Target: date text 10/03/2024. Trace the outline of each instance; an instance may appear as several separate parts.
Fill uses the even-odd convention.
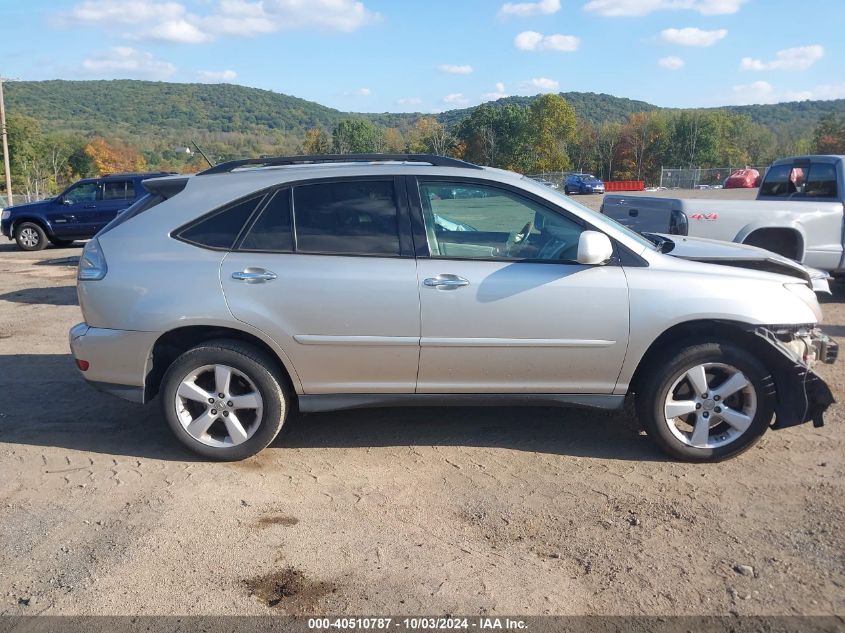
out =
[[[401,629],[410,630],[523,630],[527,628],[526,621],[519,619],[488,617],[478,617],[474,618],[460,617],[408,617],[402,618],[380,617],[339,617],[335,618],[308,618],[308,629],[377,630]]]

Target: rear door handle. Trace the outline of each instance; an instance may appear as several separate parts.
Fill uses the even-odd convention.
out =
[[[268,271],[262,268],[247,267],[242,271],[233,272],[231,276],[233,280],[243,281],[249,284],[263,283],[277,279],[277,275],[271,271]]]
[[[470,282],[466,279],[452,274],[438,274],[436,277],[423,279],[424,286],[446,289],[454,289],[466,286],[468,286]]]

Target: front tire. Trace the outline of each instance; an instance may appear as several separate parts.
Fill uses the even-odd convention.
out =
[[[255,455],[271,443],[281,430],[289,409],[290,398],[285,382],[280,376],[272,359],[254,346],[235,340],[215,340],[197,346],[180,355],[166,371],[160,392],[164,416],[179,441],[190,450],[210,459],[222,461],[236,461]]]
[[[769,371],[755,358],[734,343],[714,342],[691,346],[662,355],[651,363],[640,383],[636,401],[638,417],[653,441],[670,457],[689,462],[717,462],[738,455],[753,446],[767,430],[774,413],[774,383]]]
[[[15,228],[14,234],[16,243],[21,250],[28,251],[39,251],[45,248],[48,240],[44,229],[39,225],[33,222],[23,222]]]

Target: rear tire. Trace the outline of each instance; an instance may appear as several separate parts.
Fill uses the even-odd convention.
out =
[[[21,250],[28,251],[39,251],[45,248],[48,240],[45,231],[39,224],[32,222],[23,222],[15,228],[14,234],[16,243]]]
[[[241,341],[220,339],[198,345],[179,356],[168,369],[162,381],[161,392],[162,410],[172,431],[183,445],[197,454],[217,461],[236,461],[255,455],[271,443],[281,430],[290,407],[290,398],[285,380],[280,376],[275,362],[262,351]]]
[[[669,456],[686,462],[717,462],[738,455],[753,446],[767,430],[774,413],[774,387],[770,372],[754,357],[735,344],[727,342],[712,342],[690,346],[664,354],[652,361],[638,387],[636,403],[638,417],[653,441]]]

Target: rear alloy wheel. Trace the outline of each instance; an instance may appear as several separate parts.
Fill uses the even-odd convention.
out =
[[[649,435],[668,455],[687,461],[706,462],[719,461],[747,450],[764,434],[773,416],[772,380],[767,370],[754,358],[731,343],[711,343],[686,348],[673,357],[654,364],[654,376],[638,396],[638,413]]]
[[[285,384],[273,371],[274,363],[264,353],[250,345],[237,341],[220,340],[207,343],[187,351],[172,364],[164,378],[161,392],[164,413],[174,433],[187,448],[206,457],[226,461],[243,459],[257,453],[271,443],[281,429],[288,408]]]
[[[44,249],[47,243],[46,233],[40,225],[32,222],[23,222],[15,228],[15,239],[19,248],[26,251],[38,251]]]

